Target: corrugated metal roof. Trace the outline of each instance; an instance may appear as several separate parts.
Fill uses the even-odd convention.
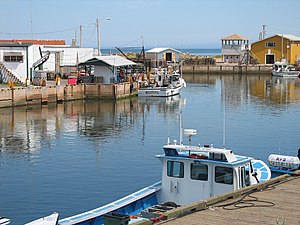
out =
[[[291,41],[300,41],[300,37],[294,36],[296,35],[286,34],[275,34],[278,36],[282,37]]]
[[[122,66],[137,65],[134,62],[120,56],[116,55],[111,55],[107,56],[98,56],[83,63],[79,63],[82,64],[92,64],[96,65],[102,62],[110,66],[114,66],[117,67]]]
[[[148,52],[151,53],[158,53],[170,50],[170,51],[174,51],[179,53],[181,52],[172,48],[154,48],[152,49],[151,49],[145,52],[148,53]]]
[[[250,40],[247,38],[237,34],[232,34],[234,35],[231,35],[222,39],[223,40]]]

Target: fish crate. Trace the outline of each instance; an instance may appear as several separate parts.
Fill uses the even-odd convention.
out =
[[[159,217],[163,215],[163,213],[164,213],[168,211],[176,208],[180,206],[175,203],[171,202],[167,202],[165,203],[161,203],[153,206],[147,209],[141,211],[141,213],[142,217],[150,219],[153,218]]]
[[[120,214],[112,212],[113,213],[108,213],[104,215],[104,225],[126,225],[128,224],[130,220],[130,216],[128,215]]]

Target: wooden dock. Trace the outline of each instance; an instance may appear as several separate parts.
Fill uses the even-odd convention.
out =
[[[234,225],[236,224],[241,225],[245,224],[284,225],[296,225],[300,224],[300,176],[292,176],[270,185],[260,190],[244,195],[208,206],[206,209],[184,216],[160,222],[160,224],[171,225],[184,225],[182,224],[193,225],[199,224],[204,225]]]
[[[134,223],[134,225],[150,225],[154,224],[175,225],[246,225],[250,224],[277,225],[300,225],[300,169],[293,175],[285,174],[261,183],[253,185],[231,192],[216,196],[173,209],[164,213],[159,217],[148,220],[144,220]]]

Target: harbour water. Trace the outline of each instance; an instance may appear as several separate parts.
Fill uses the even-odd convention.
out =
[[[276,153],[296,156],[300,144],[299,140],[300,128],[300,82],[298,78],[285,79],[259,75],[243,76],[236,75],[212,76],[184,75],[187,85],[180,95],[172,98],[134,98],[114,102],[108,101],[76,101],[50,105],[36,106],[29,108],[0,109],[0,215],[10,218],[12,224],[23,224],[37,218],[56,212],[60,213],[60,219],[103,205],[160,180],[160,162],[153,156],[162,153],[162,146],[170,135],[170,140],[179,139],[179,111],[183,111],[182,127],[197,129],[198,135],[191,140],[195,144],[212,144],[219,147],[224,145],[237,153],[261,159],[266,161],[269,154]]]

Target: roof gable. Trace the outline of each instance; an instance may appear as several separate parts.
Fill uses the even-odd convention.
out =
[[[169,51],[167,50],[172,51],[179,53],[181,53],[181,52],[175,49],[171,48],[155,48],[151,49],[145,52],[148,53],[160,53],[165,51]]]
[[[284,34],[278,34],[274,35],[270,37],[264,38],[266,39],[259,40],[255,42],[254,41],[251,45],[264,41],[265,41],[272,38],[276,37],[285,38],[283,39],[288,39],[290,41],[300,41],[300,37],[294,36],[296,35]]]
[[[222,39],[223,40],[250,40],[247,38],[237,34],[232,34],[234,35],[231,35]]]
[[[120,56],[116,55],[111,55],[107,56],[98,56],[79,64],[83,64],[100,65],[106,65],[118,67],[122,66],[137,65],[134,62]]]

